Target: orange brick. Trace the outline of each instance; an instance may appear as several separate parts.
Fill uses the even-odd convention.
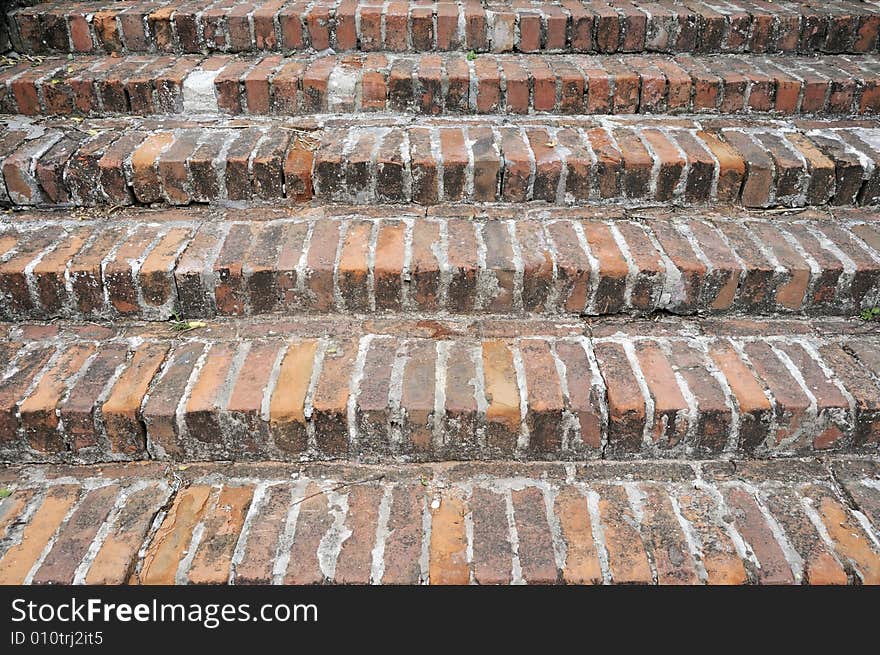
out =
[[[645,549],[638,531],[635,527],[636,523],[634,514],[626,494],[622,487],[607,485],[596,487],[600,496],[598,504],[613,582],[620,584],[652,584],[652,574]]]
[[[19,585],[23,583],[45,547],[61,525],[67,514],[79,497],[80,487],[73,485],[58,485],[50,488],[44,500],[22,532],[20,543],[11,545],[0,560],[0,584],[9,585]]]
[[[588,509],[586,496],[573,487],[564,487],[557,495],[555,503],[555,512],[559,520],[562,535],[567,547],[567,555],[562,574],[566,584],[602,584],[603,576],[595,545],[592,529],[592,524]]]
[[[720,510],[711,495],[702,489],[689,489],[677,496],[681,508],[682,514],[693,527],[701,542],[702,563],[706,571],[708,584],[739,585],[748,583],[748,576],[742,561],[739,557],[732,541],[718,520]]]
[[[137,581],[142,584],[175,584],[179,564],[190,544],[194,528],[201,520],[208,506],[212,490],[211,486],[193,486],[181,490],[145,553],[142,567],[137,577]]]
[[[880,584],[880,553],[850,512],[827,491],[811,484],[803,493],[812,501],[839,555],[849,561],[856,570],[864,584]]]
[[[273,394],[270,403],[270,421],[276,445],[283,450],[295,452],[304,450],[306,446],[306,437],[305,400],[311,378],[318,341],[309,340],[291,344],[283,358]]]
[[[253,488],[246,486],[224,486],[214,506],[207,511],[204,518],[204,535],[189,571],[189,581],[194,584],[224,584],[229,580],[232,556],[253,496]]]
[[[486,415],[488,424],[487,439],[492,447],[501,449],[508,454],[514,450],[520,423],[520,395],[510,349],[502,341],[488,341],[483,344],[482,354],[485,391],[488,407]]]
[[[120,585],[128,581],[138,553],[156,512],[164,503],[168,495],[168,490],[156,484],[151,484],[145,488],[134,492],[127,499],[91,565],[85,579],[86,584]]]
[[[111,393],[101,408],[107,434],[114,452],[128,454],[142,452],[145,447],[145,431],[139,419],[140,408],[152,378],[160,368],[169,349],[169,344],[145,343],[137,350],[126,368],[115,384]]]
[[[465,504],[458,491],[451,490],[443,494],[439,508],[433,509],[429,556],[429,575],[431,584],[440,585],[463,585],[469,583],[470,573],[467,558],[467,541],[464,518],[466,511]]]

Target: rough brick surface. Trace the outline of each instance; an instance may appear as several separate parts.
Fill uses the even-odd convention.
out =
[[[430,461],[454,459],[570,459],[643,455],[687,458],[731,453],[758,457],[827,452],[874,452],[878,444],[876,413],[866,397],[880,393],[876,332],[853,321],[824,319],[815,322],[743,319],[698,322],[698,332],[669,321],[626,324],[607,319],[594,322],[588,332],[577,322],[507,319],[421,321],[394,317],[369,321],[285,319],[254,325],[227,320],[177,336],[167,327],[105,329],[27,325],[10,328],[8,361],[0,389],[6,408],[0,443],[2,458],[19,461],[79,461],[140,458],[146,450],[159,459],[228,459],[356,457]],[[93,370],[103,380],[112,361],[116,372],[95,401],[77,397],[78,410],[69,422],[63,403],[60,422],[52,419],[62,394],[89,381]],[[72,370],[69,363],[84,359],[85,364]]]
[[[464,206],[430,217],[355,210],[273,210],[265,220],[243,220],[248,212],[176,210],[163,213],[161,222],[149,220],[158,214],[138,210],[106,221],[64,221],[65,213],[39,214],[0,229],[0,239],[10,245],[0,257],[0,317],[9,320],[50,317],[167,319],[173,314],[196,318],[243,315],[393,312],[403,309],[460,313],[604,315],[621,313],[642,314],[660,310],[683,314],[699,312],[761,315],[773,312],[854,315],[880,301],[880,250],[873,221],[840,210],[834,220],[823,214],[812,218],[684,212],[656,215],[646,223],[642,211],[621,212],[606,220],[571,211],[528,211],[527,219],[507,206],[478,216]],[[421,293],[428,280],[420,249],[436,271],[450,271],[447,292]],[[103,244],[86,286],[84,264],[95,244]],[[812,266],[800,253],[814,252]],[[485,257],[478,257],[478,243],[486,248]]]
[[[288,123],[207,118],[198,123],[177,119],[93,119],[74,129],[50,120],[35,124],[12,122],[5,136],[10,148],[0,150],[0,167],[4,180],[0,203],[14,206],[171,204],[279,201],[307,202],[314,195],[319,201],[363,204],[542,201],[551,205],[574,205],[603,200],[640,204],[692,205],[726,201],[752,208],[818,205],[873,205],[880,201],[880,128],[875,121],[820,120],[792,123],[747,120],[661,117],[648,126],[626,117],[571,119],[556,116],[508,121],[434,118],[413,126],[402,125],[399,118],[378,118],[374,124],[352,123],[349,118],[331,120],[318,127],[310,118],[302,128]]]
[[[9,467],[2,474],[12,476],[11,495],[0,502],[0,525],[10,525],[0,547],[1,583],[204,583],[487,584],[878,584],[880,567],[874,508],[879,500],[877,459],[831,459],[827,462],[858,496],[842,495],[828,469],[811,461],[744,463],[737,467],[703,462],[701,468],[648,461],[572,465],[463,464],[366,467],[347,464],[284,465],[275,463],[193,465],[179,473],[182,485],[169,488],[160,466],[149,464],[58,471],[48,467]]]
[[[629,1],[221,0],[13,3],[0,17],[0,147],[0,479],[12,493],[0,501],[0,583],[846,584],[880,584],[880,334],[872,314],[880,304],[880,96],[880,13],[876,2]]]
[[[317,49],[388,51],[474,50],[480,52],[653,52],[860,53],[877,51],[878,12],[874,5],[846,0],[823,3],[819,9],[797,3],[770,4],[733,1],[722,4],[700,0],[658,9],[657,3],[623,3],[610,0],[555,3],[479,2],[410,2],[378,3],[363,1],[349,3],[327,0],[307,3],[247,2],[233,0],[217,8],[210,0],[165,0],[122,7],[107,1],[66,3],[54,21],[40,21],[40,15],[56,6],[51,3],[10,11],[12,44],[31,51],[116,52],[232,52]]]
[[[78,56],[72,65],[67,59],[51,57],[32,67],[13,65],[0,69],[0,95],[5,88],[7,111],[27,115],[181,114],[196,108],[228,114],[275,115],[306,115],[316,111],[333,113],[391,111],[428,114],[497,113],[601,114],[618,113],[665,114],[704,113],[843,114],[872,115],[880,111],[878,56],[825,56],[822,61],[834,71],[817,79],[812,58],[734,55],[717,57],[635,57],[628,55],[480,55],[471,66],[463,52],[438,55],[366,55],[245,57],[230,55],[169,57],[165,55],[139,58],[137,67],[115,65],[110,57]],[[832,91],[840,79],[851,79],[852,89],[843,96]],[[626,88],[628,101],[620,95]]]

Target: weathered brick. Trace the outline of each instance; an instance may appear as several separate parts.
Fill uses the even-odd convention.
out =
[[[316,483],[311,482],[304,488],[304,494],[294,499],[299,506],[293,543],[290,552],[289,564],[284,579],[284,584],[318,584],[325,581],[327,574],[318,558],[318,547],[324,535],[331,528],[332,518],[329,512],[329,498]]]
[[[136,350],[128,365],[114,385],[111,393],[101,407],[101,414],[112,451],[117,453],[131,455],[144,451],[146,437],[140,414],[141,405],[151,380],[162,364],[168,351],[168,345],[148,342]]]
[[[739,440],[741,448],[750,450],[758,446],[766,437],[769,421],[772,415],[771,405],[764,392],[764,388],[739,355],[729,343],[718,341],[710,347],[710,354],[727,381],[736,400],[740,416]]]
[[[9,585],[14,584],[23,584],[32,568],[37,562],[43,550],[63,522],[68,512],[78,500],[81,490],[75,485],[58,485],[50,488],[40,505],[24,529],[19,543],[10,545],[0,560],[0,583]]]
[[[446,353],[445,419],[442,432],[444,452],[467,456],[477,445],[476,433],[481,421],[476,397],[477,393],[476,369],[475,358],[479,356],[479,351],[469,343],[449,343]]]
[[[758,580],[765,584],[793,584],[794,580],[790,567],[781,548],[761,512],[753,496],[740,487],[724,486],[722,490],[732,521],[749,545],[759,563],[756,573]]]
[[[645,401],[625,352],[619,344],[608,342],[596,344],[595,352],[607,389],[609,420],[608,433],[608,445],[611,450],[621,452],[636,452],[640,449],[646,416]]]
[[[140,584],[174,584],[177,578],[178,566],[190,544],[192,533],[210,506],[211,498],[214,494],[212,487],[200,485],[186,488],[179,492],[144,555],[142,566],[136,578]]]
[[[520,422],[520,394],[513,362],[513,355],[507,345],[500,341],[485,341],[482,348],[482,360],[485,392],[488,405],[486,412],[487,428],[487,442],[490,447],[504,453],[511,454],[516,445]]]
[[[372,561],[372,552],[376,535],[376,525],[378,521],[379,506],[384,490],[377,485],[359,485],[352,488],[348,495],[348,513],[346,524],[352,535],[343,542],[336,564],[333,581],[340,584],[367,584],[371,581]]]
[[[17,440],[18,419],[16,415],[19,403],[23,398],[29,387],[36,378],[53,355],[53,349],[44,347],[28,352],[26,357],[20,360],[14,373],[0,381],[0,436],[0,443],[7,444]]]
[[[452,488],[442,495],[438,509],[432,509],[432,515],[429,554],[429,577],[431,584],[440,585],[455,584],[460,585],[468,583],[470,575],[467,557],[467,540],[465,532],[465,519],[466,507],[458,489]]]
[[[426,489],[420,484],[403,483],[395,484],[392,493],[392,499],[388,523],[389,533],[385,543],[383,576],[381,582],[388,584],[417,584],[422,576],[419,559],[422,551],[422,516]]]
[[[312,420],[315,426],[318,448],[323,452],[336,455],[348,453],[349,445],[347,419],[347,408],[352,372],[357,352],[357,341],[344,341],[331,344],[325,351],[321,373],[316,385],[312,403],[313,409]]]
[[[290,485],[278,484],[269,486],[256,510],[244,543],[244,556],[235,566],[234,572],[236,584],[270,584],[274,577],[273,567],[277,551],[279,539],[284,530],[291,500]],[[257,504],[256,493],[252,503]]]
[[[281,450],[287,452],[300,452],[305,450],[307,439],[306,432],[305,401],[309,386],[318,342],[307,340],[302,342],[290,344],[281,363],[269,410],[270,426],[275,444]]]
[[[530,436],[529,445],[531,451],[539,456],[557,452],[561,449],[563,436],[562,420],[564,408],[564,401],[554,359],[547,343],[543,340],[530,339],[521,341],[520,350],[524,367],[529,410],[527,421]]]
[[[33,449],[45,453],[61,453],[64,448],[64,440],[58,429],[58,407],[67,388],[68,380],[78,372],[94,351],[94,347],[86,344],[73,346],[61,353],[54,363],[41,377],[37,385],[19,407],[20,418],[25,438]]]
[[[188,572],[189,583],[197,584],[223,584],[229,580],[232,556],[253,495],[253,488],[248,486],[234,486],[224,485],[217,497],[216,502],[205,512],[202,523],[206,537],[202,539]]]
[[[738,585],[748,583],[748,574],[732,540],[723,520],[719,520],[721,510],[714,495],[704,488],[695,485],[692,489],[681,490],[675,496],[681,508],[681,513],[693,528],[699,540],[701,562],[707,574],[707,583],[712,584]]]
[[[185,446],[180,439],[178,420],[178,409],[196,365],[205,349],[203,345],[198,343],[189,343],[175,349],[173,356],[163,370],[161,376],[151,390],[143,409],[143,417],[146,424],[150,445],[154,448],[159,447],[167,455],[178,456],[184,452]],[[102,369],[109,370],[117,360],[111,360],[102,364]]]
[[[599,584],[604,580],[593,535],[592,520],[588,510],[586,497],[574,487],[566,486],[556,496],[554,510],[559,520],[561,535],[567,545],[565,566],[562,571],[562,577],[565,582],[571,584]]]
[[[407,359],[403,374],[400,407],[402,416],[401,425],[404,448],[419,453],[430,452],[432,444],[435,385],[436,350],[433,342],[420,340],[409,343],[407,349]]]
[[[599,495],[598,505],[612,579],[618,584],[651,584],[652,574],[645,549],[638,531],[636,519],[623,487],[607,485],[595,487]]]
[[[67,439],[72,451],[76,453],[85,448],[93,447],[99,443],[97,428],[95,421],[96,403],[120,366],[126,362],[128,348],[125,344],[109,343],[100,348],[85,371],[71,387],[66,397],[59,407],[60,419],[63,423]]]
[[[85,556],[95,536],[114,506],[120,487],[114,484],[109,484],[86,493],[59,533],[54,543],[32,579],[35,584],[53,583],[58,584],[72,584],[79,564]]]

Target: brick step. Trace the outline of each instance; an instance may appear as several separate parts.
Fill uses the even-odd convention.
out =
[[[27,60],[0,69],[0,112],[33,115],[191,114],[196,113],[304,115],[319,112],[400,112],[430,114],[522,114],[537,113],[575,114],[754,113],[845,115],[877,113],[880,108],[880,59],[876,55],[809,57],[777,56],[655,56],[481,55],[471,60],[460,52],[435,55],[392,55],[380,54],[238,57],[230,55],[152,55],[119,57],[81,56],[73,60],[61,57],[47,58],[38,63]]]
[[[752,319],[564,322],[519,319],[439,320],[394,317],[387,319],[220,321],[182,333],[167,324],[93,324],[5,325],[0,361],[6,362],[0,381],[0,461],[96,461],[141,459],[226,460],[357,458],[364,461],[474,459],[568,459],[659,457],[777,456],[829,452],[876,452],[880,443],[880,331],[861,321],[764,321]]]
[[[0,584],[88,583],[93,584],[511,584],[880,584],[880,464],[877,459],[829,459],[825,461],[704,463],[699,466],[651,461],[627,463],[594,462],[582,465],[477,464],[389,466],[241,464],[192,465],[174,474],[178,482],[170,485],[166,467],[151,463],[107,467],[10,467],[0,471],[0,480],[13,494],[0,501],[0,525],[7,530],[0,547]]]
[[[686,3],[565,0],[559,3],[525,2],[360,2],[351,0],[285,1],[200,0],[119,3],[106,0],[99,2],[52,2],[9,12],[12,45],[21,52],[162,52],[175,53],[322,50],[404,51],[585,52],[715,52],[860,53],[877,51],[880,10],[875,4],[849,0],[798,2],[695,1]]]
[[[0,204],[24,206],[169,204],[263,200],[308,201],[314,194],[323,201],[362,204],[413,202],[424,205],[461,201],[506,202],[540,201],[563,205],[597,201],[688,205],[722,202],[754,207],[877,204],[880,194],[880,125],[874,121],[758,121],[729,118],[522,118],[516,121],[490,118],[425,119],[418,125],[404,125],[397,119],[304,121],[215,120],[91,119],[76,124],[5,117],[0,142]]]
[[[60,317],[102,320],[125,318],[165,320],[176,313],[189,319],[236,315],[417,312],[434,314],[583,315],[673,313],[790,313],[853,315],[880,304],[880,222],[875,214],[859,210],[768,215],[732,209],[694,212],[600,207],[526,211],[506,205],[483,213],[470,206],[443,206],[428,214],[414,206],[367,212],[354,207],[333,206],[290,210],[276,208],[161,210],[131,210],[100,218],[81,218],[64,211],[23,213],[0,225],[0,319],[9,320]]]

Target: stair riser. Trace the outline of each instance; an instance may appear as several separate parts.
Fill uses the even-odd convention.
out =
[[[796,313],[850,315],[880,304],[880,222],[869,220],[732,220],[655,215],[634,221],[621,212],[583,209],[577,219],[565,215],[488,220],[423,217],[333,219],[329,218],[240,221],[242,212],[230,213],[224,221],[196,222],[177,210],[160,217],[147,212],[137,221],[45,221],[45,214],[0,231],[0,320],[60,317],[103,320],[126,318],[165,320],[175,313],[190,317],[396,312],[483,314],[603,315],[621,313]]]
[[[130,57],[123,61],[107,57],[51,58],[37,66],[27,61],[0,71],[0,111],[28,115],[56,115],[171,114],[205,112],[232,114],[308,115],[317,112],[398,112],[424,114],[607,114],[758,113],[831,115],[874,114],[880,110],[880,61],[876,56],[808,58],[767,57],[636,57],[508,56],[482,55],[471,62],[462,54],[417,57],[386,55],[282,58],[278,56],[245,59],[228,56],[168,56]]]
[[[811,122],[800,127],[672,119],[639,125],[623,120],[565,122],[561,120],[516,125],[456,124],[440,121],[431,126],[405,127],[380,121],[378,125],[352,128],[330,127],[308,133],[257,123],[244,125],[140,122],[97,121],[78,129],[10,126],[0,143],[3,183],[0,187],[0,202],[19,206],[66,205],[116,205],[263,200],[309,200],[313,195],[324,201],[369,204],[412,202],[426,206],[447,202],[542,201],[563,206],[594,201],[691,205],[719,201],[757,208],[781,206],[875,204],[880,198],[880,130],[872,124],[843,126],[834,122]]]
[[[210,10],[211,1],[200,3],[164,3],[117,8],[113,4],[23,9],[11,15],[12,38],[17,49],[30,52],[130,52],[153,51],[185,53],[212,52],[286,51],[307,49],[415,51],[454,50],[538,52],[542,50],[609,53],[653,51],[666,52],[876,52],[880,18],[873,7],[852,1],[817,7],[725,4],[730,10],[698,2],[683,6],[670,3],[665,10],[652,7],[650,13],[625,4],[577,2],[493,11],[475,3],[425,5],[402,3],[358,7],[357,3],[326,2],[286,4],[282,8],[245,3],[231,10],[222,6]]]
[[[818,337],[788,325],[788,336],[772,336],[773,328],[748,326],[694,338],[671,328],[654,332],[622,327],[608,335],[578,336],[575,328],[516,325],[520,336],[424,338],[424,322],[377,334],[328,333],[325,325],[292,324],[247,328],[236,336],[223,329],[182,334],[174,341],[150,328],[129,328],[124,339],[98,327],[69,328],[61,337],[53,327],[12,328],[10,341],[0,343],[7,369],[0,387],[0,457],[15,461],[51,460],[90,461],[144,458],[202,459],[397,458],[416,460],[471,459],[579,459],[599,457],[712,457],[724,453],[754,457],[841,451],[875,451],[880,443],[878,336]],[[281,338],[278,331],[301,336]]]

